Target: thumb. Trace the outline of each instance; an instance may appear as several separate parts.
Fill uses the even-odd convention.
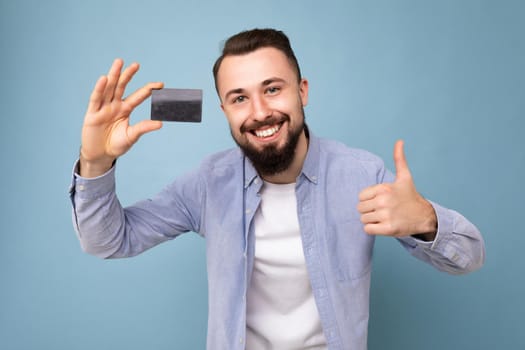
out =
[[[147,133],[160,129],[162,126],[162,122],[154,120],[143,120],[134,125],[129,127],[128,132],[128,138],[132,144],[136,142],[141,136]]]
[[[396,181],[411,180],[412,178],[404,152],[403,145],[404,147],[404,140],[399,140],[395,143],[394,150],[394,162],[396,170]]]

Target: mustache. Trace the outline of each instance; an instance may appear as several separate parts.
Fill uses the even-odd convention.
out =
[[[290,121],[290,117],[286,114],[281,114],[283,115],[277,116],[273,115],[261,121],[257,121],[250,123],[247,122],[242,125],[241,124],[240,131],[243,132],[248,132],[265,126],[269,126],[282,123],[286,121]]]

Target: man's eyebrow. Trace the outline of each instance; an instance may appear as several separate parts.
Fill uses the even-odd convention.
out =
[[[261,85],[264,86],[270,85],[271,84],[275,82],[285,83],[286,81],[284,79],[276,77],[272,77],[272,78],[267,79],[263,81]]]
[[[227,92],[224,99],[227,100],[230,95],[235,94],[240,94],[244,92],[244,89],[242,88],[236,88],[238,89],[233,89]]]

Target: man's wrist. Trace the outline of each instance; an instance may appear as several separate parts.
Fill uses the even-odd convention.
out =
[[[80,152],[79,163],[79,167],[78,172],[81,177],[92,178],[100,176],[104,174],[112,168],[114,164],[116,159],[110,159],[98,161],[89,161],[84,158]]]
[[[419,234],[412,235],[416,238],[425,241],[429,242],[434,240],[437,234],[438,226],[437,216],[434,208],[431,203],[425,200],[427,208],[428,214],[426,215],[427,219],[424,224],[424,226],[421,230]]]

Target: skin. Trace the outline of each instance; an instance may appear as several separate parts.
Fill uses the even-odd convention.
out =
[[[364,229],[368,234],[398,237],[413,235],[418,235],[417,238],[427,241],[434,241],[437,231],[437,218],[432,205],[417,192],[403,149],[403,140],[398,140],[394,147],[394,160],[396,171],[396,177],[394,182],[380,184],[366,188],[359,193],[359,201],[357,208],[361,215],[361,221],[364,225]]]
[[[300,126],[304,121],[302,109],[308,103],[308,82],[304,79],[299,79],[284,54],[273,48],[262,48],[248,54],[224,58],[217,77],[219,95],[222,109],[229,123],[233,137],[239,142],[261,149],[271,144],[280,148],[287,140],[291,130]],[[82,144],[80,158],[80,175],[89,178],[101,175],[110,169],[116,158],[126,153],[141,136],[162,127],[162,121],[143,120],[133,125],[129,125],[129,117],[132,111],[151,95],[151,90],[163,88],[162,82],[147,83],[123,100],[125,88],[140,67],[136,62],[123,70],[123,61],[116,58],[107,75],[100,77],[91,94],[82,130]],[[365,232],[372,235],[399,237],[414,235],[421,239],[431,241],[436,237],[437,218],[432,205],[417,192],[404,154],[402,141],[398,141],[393,149],[397,177],[393,183],[380,184],[363,189],[360,194],[357,209],[360,213]],[[308,141],[303,130],[299,138],[294,158],[290,166],[281,173],[263,176],[265,180],[274,183],[294,183],[301,171],[308,148]],[[253,132],[267,130],[280,125],[277,132],[268,137],[258,137]]]
[[[123,95],[127,85],[139,68],[138,63],[133,63],[122,72],[123,64],[122,59],[115,59],[107,75],[99,78],[91,94],[82,129],[80,159],[80,175],[89,178],[95,177],[103,174],[110,169],[114,161],[129,150],[132,146],[143,134],[160,129],[163,124],[159,121],[143,120],[134,125],[129,125],[129,118],[132,111],[146,99],[150,96],[153,89],[159,89],[163,87],[163,82],[148,83],[123,100]]]
[[[295,129],[301,127],[304,121],[302,107],[306,106],[308,99],[308,82],[304,79],[299,79],[285,55],[279,50],[272,48],[262,48],[248,54],[237,56],[228,56],[224,58],[217,76],[219,96],[221,100],[221,107],[229,123],[233,137],[240,143],[250,145],[259,151],[271,144],[281,149],[289,137],[290,129]],[[261,174],[265,180],[274,183],[294,183],[301,171],[307,150],[307,139],[303,130],[299,138],[294,159],[290,167],[281,173],[269,175]],[[257,137],[253,132],[266,130],[280,126],[279,131],[269,137]],[[269,125],[257,126],[274,116],[279,122],[286,114],[290,118],[282,123],[273,123]]]

